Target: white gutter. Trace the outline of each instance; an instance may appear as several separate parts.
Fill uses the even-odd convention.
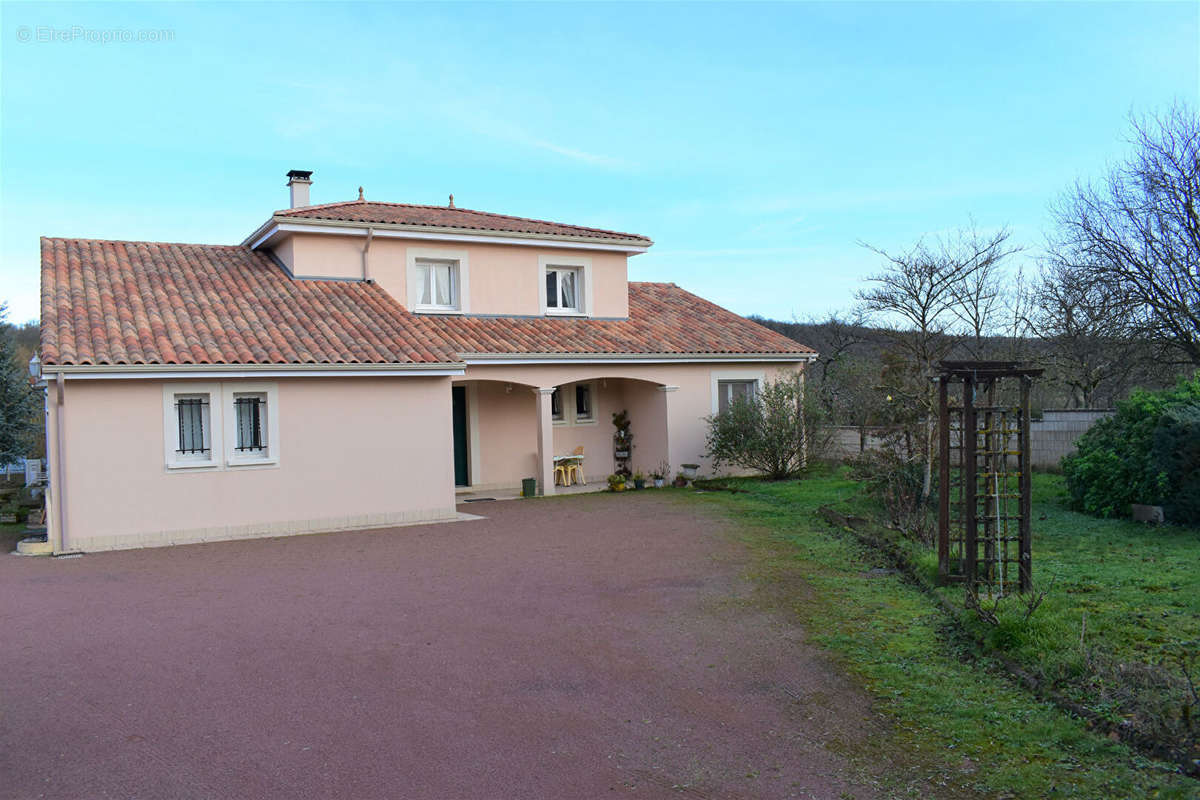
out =
[[[448,362],[424,364],[340,364],[284,365],[232,364],[224,365],[202,364],[96,365],[47,365],[42,368],[44,373],[69,379],[169,379],[202,378],[333,377],[429,377],[458,376],[464,374],[463,363]]]
[[[362,251],[362,265],[363,281],[370,282],[369,260],[368,255],[370,247],[374,237],[374,228],[368,228],[364,245]]]
[[[467,366],[498,365],[569,364],[622,364],[637,363],[658,364],[683,363],[776,362],[783,363],[810,362],[818,358],[816,353],[751,353],[739,354],[653,353],[631,354],[574,354],[568,353],[546,354],[506,354],[466,353],[460,354]]]
[[[63,418],[65,411],[65,382],[61,376],[56,375],[55,450],[54,479],[56,484],[50,488],[58,506],[58,547],[51,542],[53,552],[65,552],[67,540],[67,505],[66,501],[63,432],[64,427]]]
[[[240,243],[256,250],[280,234],[289,233],[303,233],[366,236],[369,229],[380,237],[440,241],[520,245],[535,245],[543,247],[622,252],[632,254],[645,253],[652,244],[625,244],[610,239],[587,237],[562,238],[544,234],[529,234],[518,232],[491,232],[476,230],[466,233],[450,228],[382,223],[363,223],[343,221],[311,220],[300,221],[289,217],[272,217]]]

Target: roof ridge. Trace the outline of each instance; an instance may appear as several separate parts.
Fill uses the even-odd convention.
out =
[[[240,244],[220,244],[170,241],[110,239],[86,237],[49,236],[41,235],[39,240],[50,241],[77,242],[86,242],[106,244],[124,244],[147,245],[176,246],[183,246],[209,248],[219,248],[252,251],[250,247]]]
[[[556,222],[551,220],[505,214],[455,206],[391,202],[387,201],[353,200],[284,209],[273,213],[290,216],[297,212],[346,206],[350,205],[377,206],[445,211],[453,211],[513,221],[561,226],[601,234],[650,241],[649,237],[639,234],[570,223]],[[404,225],[415,225],[419,223],[390,223]]]

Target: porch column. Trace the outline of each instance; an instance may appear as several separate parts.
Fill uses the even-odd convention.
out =
[[[536,399],[537,429],[537,463],[540,494],[552,496],[555,492],[553,456],[553,429],[551,396],[555,387],[543,388],[534,388]]]
[[[671,450],[673,438],[671,432],[673,423],[671,410],[673,394],[678,391],[679,385],[662,385],[657,387],[661,400],[662,423],[664,432],[663,453],[663,458],[675,471],[679,470],[678,462],[673,461],[673,456]],[[663,477],[669,486],[675,475],[667,475]]]

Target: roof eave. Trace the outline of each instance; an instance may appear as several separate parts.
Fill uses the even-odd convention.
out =
[[[767,362],[788,363],[811,362],[817,358],[816,352],[683,353],[602,353],[476,353],[462,352],[458,354],[467,365],[508,365],[562,363],[715,363],[738,362]]]
[[[417,377],[462,375],[465,365],[462,361],[442,362],[365,363],[261,364],[101,364],[91,365],[69,364],[43,364],[42,369],[43,375],[60,375],[69,379],[189,378],[212,377],[228,378],[245,377],[381,377],[398,376]]]
[[[374,230],[374,236],[438,239],[448,241],[484,242],[525,244],[530,243],[577,249],[596,249],[623,252],[634,254],[646,252],[654,243],[649,238],[623,239],[608,237],[575,236],[440,226],[415,225],[395,223],[315,219],[275,214],[244,239],[241,244],[255,249],[269,243],[279,234],[303,232],[365,236],[368,229]]]

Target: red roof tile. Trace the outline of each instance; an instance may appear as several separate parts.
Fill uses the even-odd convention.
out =
[[[671,354],[812,354],[812,349],[669,283],[629,282],[629,319],[441,316],[420,315],[419,322],[459,354]]]
[[[266,256],[245,247],[42,238],[41,360],[48,365],[434,363],[457,360],[439,341],[420,338],[424,331],[410,324],[411,316],[377,283],[293,280]]]
[[[266,255],[243,247],[42,238],[42,362],[48,365],[228,364],[383,364],[452,362],[467,354],[778,354],[791,356],[813,352],[807,347],[667,283],[629,283],[629,319],[490,317],[414,315],[375,283],[293,279]]]
[[[348,201],[276,211],[274,216],[294,218],[331,220],[441,228],[517,233],[592,239],[606,239],[641,247],[653,244],[649,238],[640,235],[477,211],[469,209],[366,201]]]

